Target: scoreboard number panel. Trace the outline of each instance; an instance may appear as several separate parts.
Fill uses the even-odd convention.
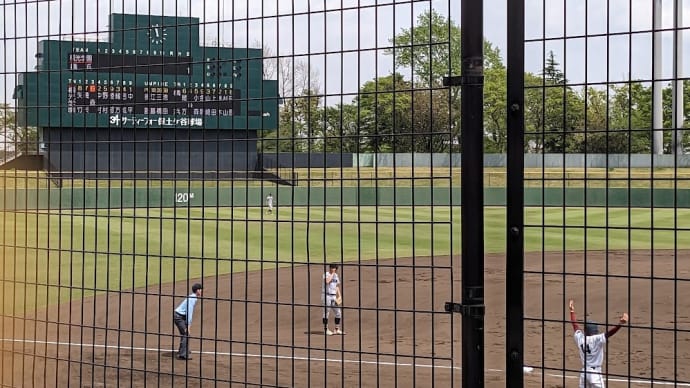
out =
[[[93,71],[119,73],[140,73],[182,75],[193,75],[192,57],[186,56],[163,56],[141,55],[111,54],[95,53],[68,53],[67,68],[74,71]]]
[[[118,113],[186,116],[209,116],[230,117],[241,113],[241,90],[230,88],[189,87],[99,85],[94,82],[82,84],[69,83],[67,87],[67,113],[94,114],[114,114]]]

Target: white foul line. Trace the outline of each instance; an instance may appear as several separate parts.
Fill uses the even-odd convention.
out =
[[[307,361],[326,362],[350,364],[360,364],[424,368],[429,368],[461,370],[461,368],[455,366],[379,361],[324,358],[317,357],[289,356],[270,354],[258,354],[230,352],[194,351],[190,353],[220,356],[277,359],[283,359],[297,361]],[[167,349],[144,347],[80,343],[23,339],[0,339],[1,342],[40,344],[48,345],[110,349],[150,352],[174,352],[174,349]],[[686,383],[666,381],[656,381],[633,379],[609,378],[606,381],[613,382],[652,385],[664,385],[682,387],[690,387],[690,383]],[[571,375],[550,373],[532,372],[533,368],[525,367],[523,369],[527,375],[551,377],[556,378],[579,379],[579,375]],[[488,372],[504,373],[503,369],[487,369]]]
[[[460,370],[462,368],[446,365],[440,365],[409,363],[378,361],[327,358],[266,354],[256,354],[232,352],[190,351],[194,354],[204,354],[208,355],[237,357],[279,359],[305,361],[365,364],[389,366],[417,367],[422,368],[431,368]],[[174,352],[174,349],[167,349],[144,347],[138,347],[114,345],[79,343],[50,341],[23,339],[0,339],[0,342],[26,343],[76,347],[82,347],[125,350],[151,352]],[[493,370],[497,372],[503,372],[499,370]]]

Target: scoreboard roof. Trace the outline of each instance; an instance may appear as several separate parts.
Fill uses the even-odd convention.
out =
[[[205,47],[199,45],[199,18],[125,14],[111,14],[109,42],[46,40],[39,43],[36,72],[19,73],[19,81],[15,90],[19,118],[23,125],[45,127],[105,127],[186,128],[244,130],[262,129],[266,130],[277,129],[278,99],[277,80],[263,80],[263,49],[247,48]]]

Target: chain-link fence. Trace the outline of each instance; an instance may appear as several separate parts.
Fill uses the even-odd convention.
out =
[[[168,386],[172,385],[351,386],[460,386],[459,317],[444,311],[459,290],[460,214],[459,168],[451,166],[376,167],[353,164],[353,155],[436,153],[451,155],[459,151],[459,87],[444,86],[443,78],[460,72],[459,6],[449,1],[358,2],[304,1],[64,1],[5,1],[1,3],[2,94],[2,245],[1,386]]]
[[[686,114],[690,100],[687,60],[689,0],[527,1],[234,1],[3,1],[0,32],[1,148],[0,385],[9,386],[261,385],[266,386],[574,386],[582,379],[616,386],[690,386],[687,369],[690,335],[685,294],[690,289],[688,189]]]
[[[526,365],[525,385],[564,386],[607,383],[611,386],[687,386],[690,382],[686,367],[689,332],[686,297],[690,276],[687,258],[688,225],[688,182],[685,151],[689,88],[687,63],[688,1],[625,1],[526,1],[512,21],[513,68],[509,65],[508,88],[512,89],[516,112],[509,115],[509,130],[516,130],[512,161],[522,164],[531,153],[544,156],[541,166],[508,167],[508,197],[515,197],[509,224],[516,225],[515,237],[509,237],[508,336],[514,359]],[[578,153],[583,161],[605,153],[604,165],[548,166],[549,154],[560,154],[564,161]],[[514,365],[512,381],[522,381],[521,365]],[[511,308],[511,301],[521,307]]]

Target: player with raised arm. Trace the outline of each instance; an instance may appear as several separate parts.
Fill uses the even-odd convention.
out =
[[[574,301],[570,299],[569,303],[570,317],[574,332],[574,339],[578,347],[581,361],[583,365],[580,375],[579,384],[579,388],[604,388],[605,384],[601,369],[604,359],[605,346],[607,339],[615,334],[622,326],[628,322],[628,314],[623,312],[618,324],[604,333],[599,333],[596,323],[587,320],[585,327],[585,332],[583,333],[576,320]]]

